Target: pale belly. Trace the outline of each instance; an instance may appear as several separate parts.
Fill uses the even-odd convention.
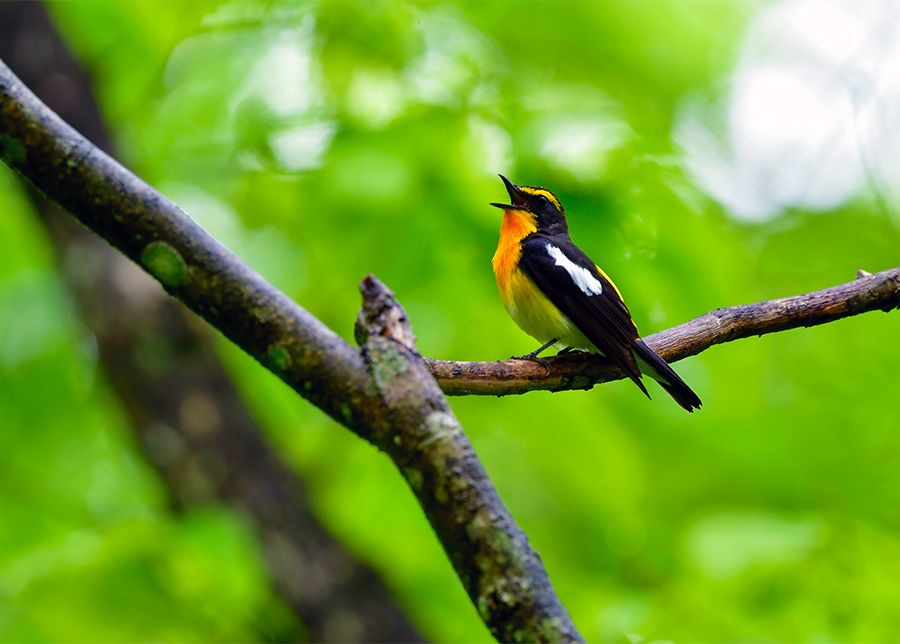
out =
[[[552,304],[534,284],[528,276],[516,268],[502,285],[498,280],[502,301],[509,314],[522,330],[543,344],[553,339],[557,339],[556,346],[590,350],[596,352],[596,347],[577,329],[573,323]]]

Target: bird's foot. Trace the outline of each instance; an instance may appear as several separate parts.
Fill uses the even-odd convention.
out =
[[[550,362],[538,357],[542,351],[545,351],[551,347],[558,341],[554,338],[546,342],[530,353],[527,353],[523,356],[510,356],[509,360],[527,360],[530,362],[536,362],[549,372],[550,370]]]
[[[535,350],[527,354],[520,356],[511,356],[510,359],[531,361],[540,364],[549,372],[551,368],[551,366],[548,360],[538,357],[540,353],[546,350],[558,341],[555,337]]]
[[[508,359],[515,360],[529,361],[537,363],[541,365],[549,372],[551,368],[550,362],[546,359],[540,357],[539,358],[535,351],[531,353],[519,356],[512,356]]]

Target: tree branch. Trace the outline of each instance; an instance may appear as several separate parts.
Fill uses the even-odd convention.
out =
[[[718,309],[676,327],[650,335],[644,340],[657,354],[670,363],[695,355],[717,344],[802,327],[809,327],[876,310],[888,311],[900,307],[900,267],[870,275],[863,270],[855,281],[802,295]],[[535,390],[552,390],[589,389],[600,383],[624,378],[621,371],[600,357],[576,353],[549,358],[550,370],[534,362],[515,360],[480,362],[427,360],[428,368],[447,395],[501,395],[520,394]]]
[[[206,504],[215,499],[241,513],[255,529],[273,588],[301,622],[277,635],[287,639],[306,638],[315,642],[372,641],[423,641],[374,569],[334,538],[311,509],[304,480],[277,453],[241,399],[219,359],[209,333],[177,301],[166,296],[144,272],[46,198],[29,189],[33,205],[48,228],[61,265],[61,272],[97,342],[99,363],[118,398],[145,457],[159,475],[174,511]],[[55,30],[42,2],[0,2],[0,58],[6,58],[20,77],[54,109],[104,150],[113,150],[112,142],[92,93],[90,83]],[[150,345],[154,360],[146,360]]]
[[[362,350],[378,391],[396,424],[393,434],[379,439],[410,484],[433,526],[444,538],[444,546],[480,614],[500,642],[543,641],[574,641],[580,639],[564,609],[554,595],[540,590],[552,587],[540,560],[498,496],[440,388],[416,350],[415,337],[402,307],[384,285],[369,275],[361,284],[364,304],[356,325],[357,341],[366,340]]]
[[[552,587],[541,562],[497,495],[438,387],[415,350],[405,315],[387,291],[371,279],[363,282],[364,308],[359,327],[365,347],[356,350],[222,247],[179,208],[88,142],[45,106],[0,61],[0,158],[159,280],[166,289],[326,413],[390,455],[416,495],[480,615],[496,638],[505,641],[580,641],[580,637]]]

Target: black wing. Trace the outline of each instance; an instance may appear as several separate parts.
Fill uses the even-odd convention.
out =
[[[520,266],[536,285],[603,354],[615,364],[647,394],[646,389],[640,379],[640,372],[632,351],[639,334],[628,310],[616,289],[589,258],[565,235],[548,236],[537,234],[523,242]]]

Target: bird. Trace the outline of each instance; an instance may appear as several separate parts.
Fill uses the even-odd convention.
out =
[[[520,328],[542,344],[538,349],[513,359],[537,361],[547,366],[548,362],[538,356],[554,345],[564,353],[580,350],[599,353],[621,369],[649,399],[650,395],[642,379],[642,373],[652,377],[682,407],[690,412],[701,407],[701,400],[673,369],[644,342],[618,288],[609,276],[570,239],[564,207],[551,191],[541,187],[517,185],[500,174],[511,203],[490,203],[503,211],[499,241],[492,263],[502,301],[508,313]]]

